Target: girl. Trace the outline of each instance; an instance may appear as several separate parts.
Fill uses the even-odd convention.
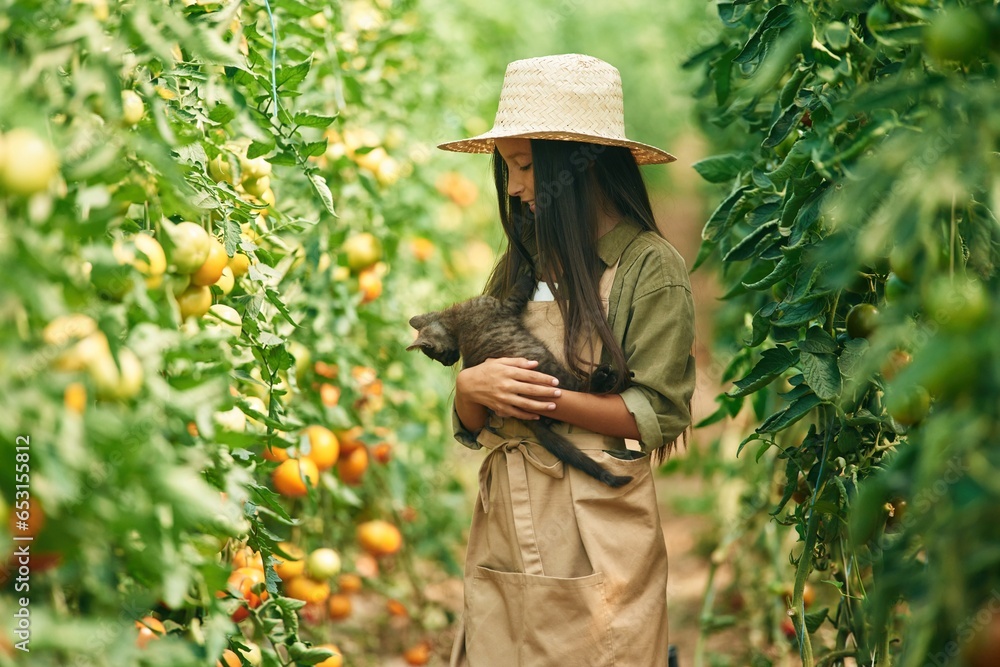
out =
[[[508,66],[494,128],[481,136],[440,145],[447,150],[493,154],[500,215],[508,242],[485,291],[502,297],[522,271],[532,271],[540,281],[524,321],[574,372],[586,377],[597,363],[610,363],[617,373],[617,390],[601,395],[560,390],[553,377],[532,370],[536,362],[518,358],[492,359],[458,373],[454,411],[456,439],[470,447],[489,449],[480,471],[480,486],[467,552],[463,625],[452,651],[452,666],[647,666],[667,664],[666,552],[659,520],[649,454],[658,461],[690,424],[689,402],[694,389],[693,308],[686,267],[676,250],[659,234],[638,165],[674,161],[669,153],[625,138],[620,75],[614,67],[595,58],[573,54],[516,61]],[[544,415],[560,421],[556,428],[613,474],[634,477],[625,487],[613,489],[578,470],[564,466],[535,441],[522,422]]]

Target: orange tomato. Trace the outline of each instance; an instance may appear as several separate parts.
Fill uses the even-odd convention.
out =
[[[234,569],[249,567],[257,569],[263,572],[264,568],[261,554],[247,546],[244,545],[235,552],[233,557],[232,564]]]
[[[340,478],[345,484],[352,485],[359,485],[368,467],[369,461],[368,447],[362,446],[355,449],[348,455],[337,462],[337,471]]]
[[[328,612],[331,619],[336,620],[341,620],[348,617],[351,613],[352,609],[352,603],[350,597],[342,593],[338,593],[330,596],[328,600]]]
[[[145,648],[150,641],[157,639],[166,634],[166,630],[161,621],[151,616],[147,616],[142,619],[135,622],[138,632],[136,643],[139,648]]]
[[[341,391],[339,387],[328,383],[324,383],[320,385],[320,395],[322,404],[327,407],[335,407],[339,402]]]
[[[426,262],[434,254],[435,246],[433,242],[428,239],[422,237],[418,237],[411,240],[410,247],[412,253],[417,260],[421,262]]]
[[[336,379],[338,375],[338,369],[336,365],[332,365],[322,361],[316,361],[313,367],[314,372],[320,376],[329,379]]]
[[[305,457],[297,459],[289,459],[280,464],[272,473],[272,479],[275,489],[282,495],[289,497],[301,497],[307,495],[309,487],[314,487],[319,481],[319,471],[316,465],[311,459]]]
[[[292,558],[286,559],[279,555],[275,555],[276,563],[274,568],[279,577],[283,581],[287,581],[304,573],[305,566],[304,553],[302,549],[296,545],[282,541],[279,546]]]
[[[383,520],[374,520],[360,524],[356,529],[357,538],[363,549],[373,556],[382,556],[394,554],[402,547],[402,535],[396,526]]]
[[[216,664],[216,667],[242,667],[242,662],[235,652],[227,648],[223,653],[220,659]]]
[[[337,433],[338,440],[340,444],[340,452],[342,457],[349,456],[353,451],[359,447],[364,447],[364,443],[360,439],[364,432],[363,426],[355,426],[345,431],[341,431]]]
[[[403,654],[404,660],[410,665],[418,666],[427,664],[430,658],[430,644],[426,640],[406,649]]]
[[[387,464],[391,458],[392,450],[392,445],[384,442],[374,446],[373,453],[375,460],[382,464]]]
[[[286,461],[290,458],[289,449],[291,448],[273,447],[266,445],[263,451],[263,459],[280,463]]]
[[[267,591],[262,588],[258,592],[254,589],[265,582],[265,576],[263,570],[255,567],[241,567],[234,570],[229,577],[227,584],[228,590],[236,597],[244,600],[249,608],[256,608],[269,597]]]
[[[304,430],[308,440],[308,449],[303,449],[301,453],[305,457],[310,459],[320,471],[328,470],[337,462],[340,451],[338,440],[332,431],[320,425],[311,425]]]
[[[402,617],[408,616],[408,612],[404,604],[397,599],[390,598],[387,602],[387,611],[391,616]]]
[[[330,587],[328,583],[324,582],[317,582],[304,576],[295,577],[284,583],[284,591],[286,596],[292,598],[304,601],[308,603],[324,603],[330,595]]]
[[[223,245],[219,240],[213,237],[210,240],[209,254],[205,260],[195,272],[191,274],[191,283],[198,286],[208,286],[217,282],[222,275],[224,269],[228,264],[229,258]]]
[[[82,414],[85,410],[87,401],[87,394],[85,386],[79,382],[72,382],[65,387],[64,394],[64,404],[67,409],[78,414]]]
[[[370,269],[367,269],[360,272],[358,276],[358,282],[359,290],[362,295],[362,303],[365,304],[372,302],[380,296],[383,290],[383,285],[381,276],[376,272]]]
[[[338,586],[341,593],[346,594],[352,594],[358,592],[362,587],[362,580],[358,575],[351,573],[344,573],[339,576],[338,581]]]

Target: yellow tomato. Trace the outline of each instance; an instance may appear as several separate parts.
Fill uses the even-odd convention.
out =
[[[113,254],[121,264],[129,264],[145,276],[145,281],[148,288],[157,288],[162,282],[162,277],[166,270],[167,262],[163,249],[159,242],[148,234],[140,233],[126,240],[116,242],[113,247]]]
[[[142,98],[133,90],[123,90],[121,94],[122,102],[122,118],[126,125],[130,126],[134,126],[140,122],[144,115],[145,109]]]
[[[224,246],[215,237],[210,237],[209,244],[209,251],[207,257],[198,269],[191,274],[191,284],[199,286],[206,286],[214,284],[221,278],[223,271],[226,267],[229,259]]]
[[[119,349],[117,365],[110,354],[99,357],[88,364],[88,369],[95,384],[97,398],[104,400],[126,400],[137,395],[142,387],[144,374],[142,365],[136,354],[129,349],[124,347]]]
[[[210,287],[192,285],[177,297],[178,305],[180,309],[181,318],[186,319],[189,317],[201,317],[208,312],[212,304],[212,299]]]
[[[242,333],[242,321],[238,311],[228,305],[220,304],[213,304],[208,311],[208,321],[214,326],[218,326],[230,332],[234,337],[239,338]]]
[[[208,257],[211,249],[211,237],[201,226],[191,222],[182,222],[168,232],[174,245],[171,255],[171,260],[179,273],[191,274],[199,269]]]
[[[29,196],[45,190],[58,172],[59,164],[58,154],[48,142],[30,130],[18,127],[3,136],[3,147],[0,153],[0,189],[16,195]]]
[[[224,267],[220,277],[215,284],[222,291],[223,295],[227,295],[231,293],[235,285],[235,278],[234,273],[230,265],[228,264]],[[232,261],[228,258],[226,258],[228,262]]]

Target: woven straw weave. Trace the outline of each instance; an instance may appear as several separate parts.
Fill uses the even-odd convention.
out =
[[[658,148],[628,139],[625,135],[622,85],[618,70],[602,60],[577,53],[514,61],[507,67],[494,126],[490,131],[472,138],[440,144],[439,148],[451,151],[475,153],[492,153],[495,138],[537,138],[578,141],[630,148],[638,164],[671,163],[676,157]]]

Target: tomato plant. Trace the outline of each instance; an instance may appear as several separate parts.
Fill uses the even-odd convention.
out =
[[[717,206],[706,222],[698,265],[716,266],[727,288],[721,322],[745,322],[718,332],[731,357],[723,379],[735,383],[706,424],[739,414],[747,399],[759,424],[739,448],[756,443],[756,460],[776,476],[779,490],[748,493],[745,507],[762,531],[770,516],[794,530],[794,585],[789,607],[767,615],[772,627],[791,631],[803,664],[916,665],[952,658],[971,635],[970,622],[999,582],[995,551],[997,527],[987,518],[999,499],[991,480],[1000,466],[993,443],[1000,424],[997,419],[998,363],[1000,229],[996,221],[999,168],[990,153],[1000,133],[976,122],[998,104],[996,37],[1000,20],[995,3],[878,1],[785,3],[770,1],[717,3],[722,32],[686,63],[705,72],[700,118],[718,153],[693,165],[707,182],[720,184]],[[806,611],[803,595],[809,578],[824,580],[831,604]],[[781,542],[756,542],[763,560],[772,562]],[[894,507],[908,508],[886,528]]]
[[[439,229],[439,211],[458,206],[434,186],[444,168],[429,161],[433,140],[458,131],[439,109],[459,100],[442,78],[455,56],[426,30],[434,12],[411,1],[333,4],[313,0],[43,3],[10,0],[0,18],[0,251],[10,269],[0,289],[6,326],[0,334],[1,497],[12,518],[0,527],[0,612],[10,619],[18,603],[10,536],[32,537],[30,664],[230,664],[240,654],[261,664],[340,664],[340,651],[312,648],[336,642],[354,665],[405,649],[429,626],[438,631],[455,619],[455,608],[423,594],[429,581],[457,576],[465,493],[444,448],[449,378],[405,353],[408,313],[440,306],[441,294],[471,295],[492,252],[481,240],[471,270],[465,252],[486,216],[471,209],[477,186],[465,182],[458,220],[474,224]],[[384,614],[352,615],[352,627],[328,623],[329,579],[342,570],[350,595],[401,599],[413,613],[408,632],[383,633]],[[12,464],[19,453],[30,470],[17,478]],[[357,539],[362,524],[381,527],[374,536]],[[368,449],[377,446],[382,464],[368,467]],[[4,623],[2,647],[19,642]],[[359,453],[337,469],[350,444]],[[29,437],[30,456],[14,444]]]

